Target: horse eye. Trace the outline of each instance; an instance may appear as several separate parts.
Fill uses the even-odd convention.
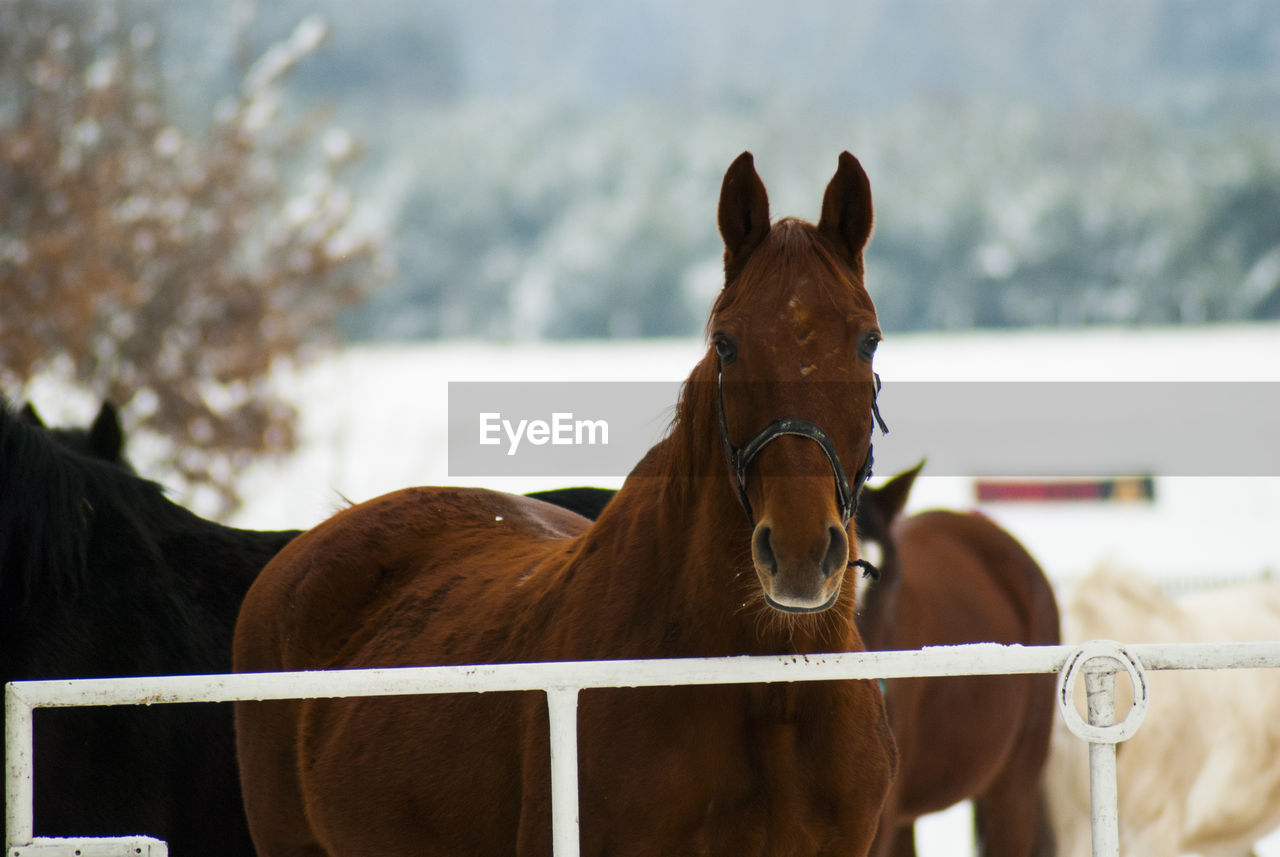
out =
[[[732,363],[737,358],[737,346],[731,339],[722,334],[716,334],[713,338],[713,343],[721,363],[725,365]]]
[[[880,334],[873,332],[868,332],[861,337],[858,344],[858,352],[861,357],[869,361],[874,357],[878,345],[881,340]]]

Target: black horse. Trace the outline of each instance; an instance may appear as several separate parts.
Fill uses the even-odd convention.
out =
[[[572,488],[552,489],[528,493],[526,496],[556,505],[574,512],[591,520],[596,520],[607,504],[617,492],[613,489],[593,487],[570,487]]]
[[[130,473],[110,438],[110,426],[78,453],[74,436],[57,438],[0,398],[0,680],[217,673],[229,672],[231,634],[242,597],[259,570],[297,533],[242,531],[210,522],[167,500],[159,486]],[[182,704],[149,707],[47,709],[35,715],[35,833],[41,836],[148,834],[167,840],[174,855],[253,855],[241,804],[230,705]]]

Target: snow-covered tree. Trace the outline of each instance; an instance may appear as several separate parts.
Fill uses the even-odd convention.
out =
[[[354,138],[316,118],[285,118],[279,82],[325,38],[325,23],[310,17],[245,69],[239,87],[222,99],[200,128],[177,121],[176,96],[157,58],[163,32],[145,4],[126,0],[71,4],[54,0],[17,0],[0,4],[0,231],[0,388],[13,395],[35,376],[56,376],[120,406],[128,429],[160,439],[163,480],[211,490],[225,512],[235,505],[234,477],[254,455],[293,449],[296,415],[272,384],[273,369],[305,358],[334,336],[336,314],[368,286],[377,256],[375,239],[356,230],[356,202],[339,173],[358,154]]]

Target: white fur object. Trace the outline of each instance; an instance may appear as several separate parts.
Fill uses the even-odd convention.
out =
[[[1254,843],[1280,825],[1280,671],[1272,670],[1148,671],[1149,712],[1135,736],[1119,746],[1117,765],[1121,853],[1135,857],[1170,857],[1190,853],[1212,857],[1250,854]],[[1140,574],[1104,568],[1081,580],[1062,607],[1064,644],[1107,637],[1125,642],[1210,642],[1280,639],[1280,581],[1238,585],[1192,593],[1173,600]],[[1088,745],[1068,732],[1060,717],[1055,727],[1045,779],[1059,855],[1071,857],[1090,855]],[[1117,678],[1117,718],[1128,709],[1132,696],[1125,678]]]

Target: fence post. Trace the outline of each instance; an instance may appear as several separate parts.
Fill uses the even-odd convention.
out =
[[[558,857],[578,857],[580,850],[577,729],[578,687],[556,687],[547,689],[550,741],[553,856]]]
[[[1066,726],[1078,737],[1089,742],[1092,854],[1096,857],[1119,857],[1116,744],[1131,737],[1143,722],[1147,710],[1148,692],[1144,667],[1127,648],[1112,640],[1096,640],[1080,644],[1064,662],[1058,677],[1058,705]],[[1122,669],[1129,675],[1134,691],[1133,705],[1118,724],[1115,720],[1115,674]],[[1075,679],[1083,674],[1087,696],[1087,723],[1079,716],[1074,703]]]
[[[33,708],[14,684],[5,685],[4,703],[5,707],[4,753],[5,759],[5,817],[6,845],[31,843],[34,835],[33,814],[34,809],[32,760],[33,750]]]
[[[1116,743],[1092,741],[1089,743],[1090,793],[1093,857],[1119,857],[1118,817],[1118,798],[1116,764]],[[1115,663],[1103,658],[1094,658],[1084,665],[1084,675],[1087,698],[1088,723],[1100,727],[1111,726],[1115,721]]]

